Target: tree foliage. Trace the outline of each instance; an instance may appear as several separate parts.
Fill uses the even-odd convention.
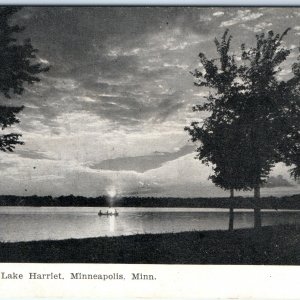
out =
[[[290,109],[292,102],[288,94],[288,81],[280,80],[281,65],[287,58],[290,54],[291,50],[284,46],[283,39],[290,29],[286,29],[281,35],[275,34],[271,30],[266,34],[263,33],[256,36],[256,46],[248,49],[242,44],[242,58],[244,63],[240,70],[240,74],[244,87],[242,102],[237,111],[242,121],[241,126],[248,147],[247,158],[251,163],[248,172],[249,176],[249,185],[253,188],[265,183],[273,166],[282,159],[279,150],[286,135],[289,134],[290,128],[286,126],[292,113]]]
[[[223,35],[220,41],[215,38],[215,43],[219,59],[209,59],[202,53],[198,54],[204,71],[196,70],[192,73],[196,79],[195,85],[204,88],[208,88],[213,91],[207,98],[208,101],[200,105],[195,105],[193,111],[206,111],[210,112],[210,116],[205,119],[203,123],[193,122],[190,127],[185,128],[191,136],[193,142],[201,141],[201,145],[197,150],[198,154],[197,156],[203,163],[207,164],[212,163],[214,174],[209,178],[218,186],[225,189],[249,189],[245,181],[245,172],[247,168],[247,161],[243,160],[244,155],[246,150],[241,138],[241,131],[238,125],[238,116],[235,111],[237,103],[241,97],[242,89],[239,83],[240,69],[236,62],[235,56],[229,52],[232,37],[228,35],[228,29]]]
[[[2,7],[0,10],[0,92],[4,98],[8,99],[15,95],[22,95],[24,91],[24,83],[33,84],[36,82],[41,81],[37,75],[42,72],[48,71],[49,68],[43,66],[37,62],[36,55],[38,51],[32,45],[30,39],[27,39],[20,43],[17,39],[17,34],[21,33],[25,28],[18,25],[12,25],[12,18],[17,13],[20,8],[16,7]],[[17,115],[23,108],[23,106],[12,106],[1,104],[0,107],[0,125],[2,130],[19,122]],[[24,143],[18,139],[22,136],[16,133],[5,134],[0,135],[0,151],[13,151],[16,145],[21,145]],[[0,102],[5,104],[5,101]]]
[[[208,59],[203,52],[199,54],[202,70],[196,70],[192,73],[197,80],[195,84],[201,88],[208,88],[210,92],[206,103],[194,106],[194,111],[207,111],[211,114],[202,123],[194,122],[186,129],[190,134],[193,142],[200,141],[201,143],[197,150],[199,159],[204,163],[213,165],[214,173],[211,178],[215,184],[225,189],[251,189],[256,188],[265,183],[271,170],[275,163],[282,161],[293,167],[291,171],[296,178],[300,175],[299,137],[300,133],[299,119],[300,121],[299,90],[300,66],[299,61],[293,64],[291,78],[285,81],[280,79],[281,66],[286,60],[291,52],[283,43],[283,39],[290,29],[286,29],[281,35],[271,32],[256,35],[256,43],[254,47],[248,48],[242,43],[241,48],[241,63],[237,63],[235,55],[230,52],[230,43],[232,38],[226,30],[220,41],[214,39],[219,59]]]

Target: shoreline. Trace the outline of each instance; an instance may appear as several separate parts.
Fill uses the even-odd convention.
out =
[[[84,213],[90,214],[94,214],[100,210],[103,210],[104,212],[109,209],[109,206],[104,207],[82,206],[43,206],[0,206],[0,214],[23,214],[58,213],[65,213],[74,211],[76,212],[80,210]],[[191,211],[196,212],[227,212],[231,208],[197,207],[132,207],[123,207],[116,206],[112,207],[120,212],[129,212],[133,211],[142,212],[189,212]],[[300,208],[291,209],[289,208],[262,208],[260,212],[300,212]],[[234,212],[253,212],[254,208],[234,208]]]
[[[300,265],[300,226],[294,225],[264,226],[260,230],[250,229],[237,229],[231,232],[218,230],[210,231],[191,231],[176,233],[144,234],[125,236],[59,240],[51,240],[9,243],[0,242],[0,262],[53,263],[98,263],[173,264],[240,264],[293,265]]]
[[[222,208],[226,209],[232,207],[236,209],[252,209],[255,207],[259,207],[262,209],[300,209],[300,194],[294,194],[289,196],[274,197],[274,196],[263,197],[259,199],[255,199],[252,197],[236,197],[232,198],[222,197],[213,197],[209,198],[205,197],[191,198],[165,197],[131,197],[127,196],[114,198],[113,202],[113,206],[118,207],[136,207],[140,208],[144,207],[159,208]],[[90,197],[76,196],[72,195],[55,197],[49,196],[27,196],[5,195],[0,195],[0,207],[14,206],[15,207],[97,207],[99,208],[108,206],[108,200],[106,196]]]

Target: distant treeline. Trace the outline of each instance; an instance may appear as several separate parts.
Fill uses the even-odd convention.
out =
[[[237,208],[253,208],[256,206],[266,209],[300,209],[300,194],[296,194],[298,195],[279,197],[267,197],[256,200],[252,198],[237,197],[233,199],[225,198],[178,198],[164,197],[160,198],[152,197],[123,197],[118,199],[114,199],[113,206],[120,207],[183,207],[206,208],[227,208],[231,205]],[[70,195],[57,197],[47,196],[26,196],[2,195],[0,198],[0,206],[30,206],[39,207],[43,206],[52,207],[58,206],[67,207],[71,206],[78,207],[107,207],[109,204],[108,198],[104,196],[94,197],[87,197]]]

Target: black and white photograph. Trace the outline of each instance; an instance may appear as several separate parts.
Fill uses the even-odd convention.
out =
[[[300,7],[139,6],[0,6],[0,13],[0,167],[0,263],[67,263],[205,265],[300,265]]]

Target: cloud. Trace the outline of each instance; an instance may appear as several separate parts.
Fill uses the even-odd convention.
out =
[[[220,17],[218,16],[223,16],[224,14],[224,12],[222,11],[216,11],[218,12],[214,12],[213,15],[213,16]]]
[[[230,20],[224,21],[220,24],[220,27],[228,27],[241,23],[245,23],[249,21],[255,20],[263,16],[263,13],[261,12],[253,12],[250,10],[238,10],[235,16],[231,19]]]
[[[191,107],[195,104],[202,103],[208,90],[195,87],[189,71],[199,67],[199,52],[205,53],[212,58],[216,57],[214,38],[223,35],[224,27],[229,27],[233,36],[232,45],[234,53],[243,41],[249,46],[253,45],[254,34],[248,32],[271,27],[276,32],[281,32],[283,22],[289,22],[288,26],[297,27],[297,17],[286,19],[287,14],[294,16],[298,8],[236,8],[184,7],[24,7],[19,13],[18,22],[27,28],[19,37],[24,38],[30,37],[34,46],[39,49],[37,61],[52,65],[50,71],[41,75],[41,82],[35,85],[27,86],[24,95],[12,100],[0,100],[9,103],[25,104],[25,108],[20,115],[21,123],[12,129],[22,133],[26,144],[11,154],[3,154],[0,161],[3,178],[0,184],[2,193],[34,194],[76,194],[96,196],[105,193],[107,186],[115,186],[120,194],[191,196],[227,195],[228,193],[214,187],[208,179],[211,169],[193,158],[192,147],[185,147],[189,138],[182,128],[193,120],[202,121],[206,115],[193,113]],[[289,175],[285,168],[276,166],[271,176],[282,175],[285,180]],[[286,37],[287,45],[295,44],[295,35],[291,34]],[[298,190],[300,185],[284,186],[281,190]],[[264,189],[270,194],[277,187]]]
[[[255,33],[260,32],[267,29],[273,25],[271,22],[267,23],[268,22],[263,22],[256,24],[253,26],[249,26],[245,24],[241,24],[240,26],[250,31],[255,32]]]
[[[148,170],[155,169],[163,165],[163,163],[174,160],[193,151],[194,147],[187,145],[174,152],[164,152],[156,151],[149,155],[140,156],[132,157],[120,157],[103,161],[99,163],[95,164],[89,167],[96,169],[113,170],[119,171],[122,170],[130,170],[142,173]]]
[[[50,159],[50,157],[46,155],[48,154],[43,153],[43,152],[26,149],[22,149],[19,148],[15,151],[14,155],[16,154],[20,157],[24,158],[28,158],[36,160]]]
[[[286,179],[281,175],[276,175],[278,176],[270,176],[267,182],[267,183],[263,186],[267,188],[282,187],[290,187],[295,186],[292,184]]]

